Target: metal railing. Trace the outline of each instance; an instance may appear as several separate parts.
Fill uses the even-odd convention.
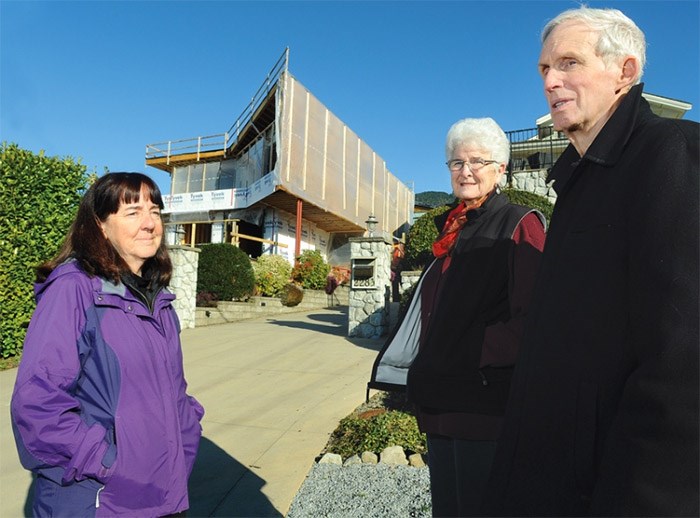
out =
[[[546,170],[550,169],[570,142],[561,132],[555,131],[551,126],[509,131],[505,133],[510,141],[511,155],[507,170],[509,182],[512,174],[537,170]]]
[[[246,107],[226,133],[217,134],[208,136],[169,141],[146,145],[146,160],[162,158],[166,158],[166,163],[170,164],[170,158],[175,155],[194,154],[198,162],[203,153],[211,151],[223,151],[223,155],[237,143],[241,133],[251,121],[257,109],[266,98],[279,79],[283,72],[288,71],[289,53],[288,46],[267,75],[265,79]]]

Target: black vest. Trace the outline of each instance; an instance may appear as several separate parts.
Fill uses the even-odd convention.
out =
[[[432,309],[429,326],[420,349],[408,372],[407,385],[408,399],[420,407],[448,411],[500,415],[504,414],[513,367],[479,369],[479,365],[485,328],[499,321],[507,321],[510,316],[509,293],[510,269],[509,261],[515,245],[511,237],[522,218],[532,210],[526,207],[510,204],[505,194],[494,194],[479,208],[468,212],[466,224],[460,233],[439,296]]]

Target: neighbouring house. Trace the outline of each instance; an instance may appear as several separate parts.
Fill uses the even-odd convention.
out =
[[[288,69],[289,49],[286,49],[240,116],[225,133],[146,145],[146,165],[168,172],[171,178],[171,192],[164,197],[165,206],[166,238],[170,244],[200,245],[207,243],[231,242],[254,258],[266,253],[282,255],[292,263],[304,249],[317,249],[330,264],[348,265],[350,261],[349,238],[364,235],[367,220],[373,215],[378,221],[376,233],[389,240],[405,232],[413,219],[414,195],[412,190],[389,171],[383,159],[293,76]]]
[[[546,182],[547,173],[567,146],[569,142],[562,132],[553,130],[551,115],[547,114],[536,120],[536,128],[511,131],[506,132],[511,144],[511,157],[507,172],[505,183],[519,189],[547,197],[553,204],[556,200],[556,193]],[[668,118],[681,119],[693,104],[644,92],[643,96],[650,104],[652,111],[657,115]]]

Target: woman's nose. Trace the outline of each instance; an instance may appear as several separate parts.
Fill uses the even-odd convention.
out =
[[[156,218],[153,214],[149,213],[146,213],[142,220],[142,228],[148,229],[152,229],[155,228],[156,224]]]

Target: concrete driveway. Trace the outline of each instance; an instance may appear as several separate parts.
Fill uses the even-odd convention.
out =
[[[190,483],[190,518],[203,516],[249,517],[283,517],[310,468],[339,421],[363,401],[372,365],[382,341],[347,338],[347,307],[336,307],[184,330],[182,336],[188,391],[202,403],[206,411],[203,421],[204,435]],[[0,400],[4,408],[0,414],[0,514],[4,517],[28,516],[31,476],[19,465],[9,421],[9,403],[16,373],[15,369],[0,372]]]

